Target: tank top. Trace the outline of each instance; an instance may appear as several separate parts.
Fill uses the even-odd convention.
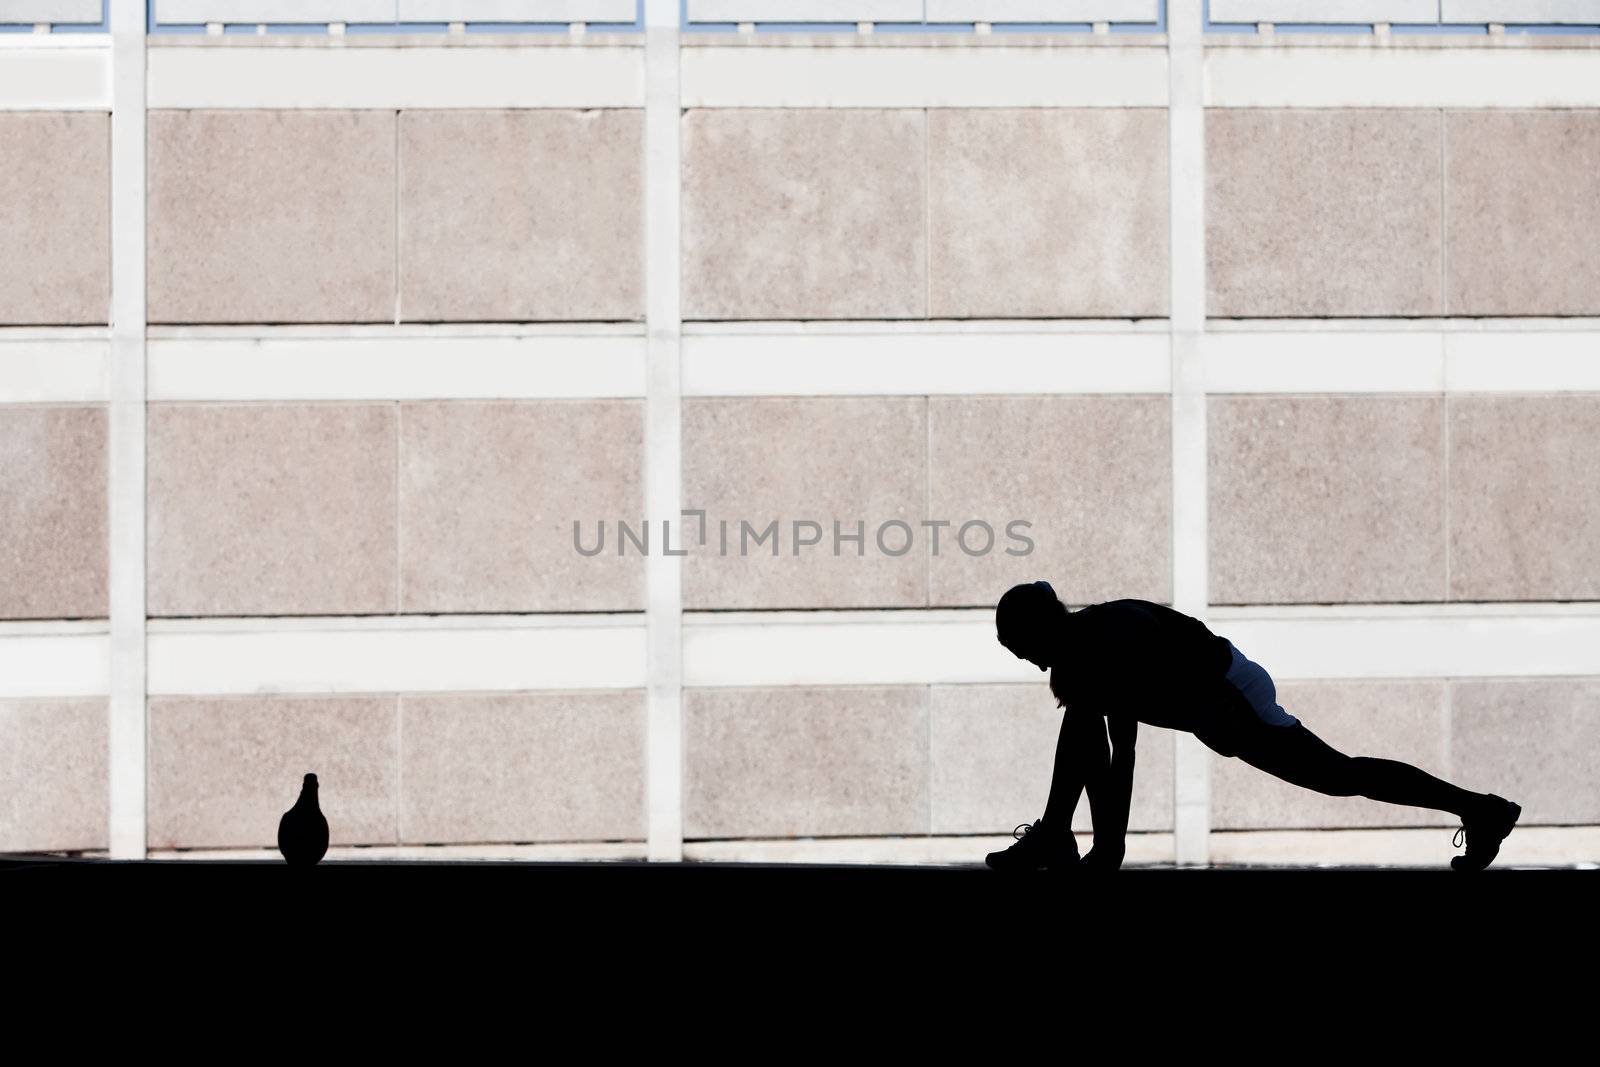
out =
[[[1121,599],[1092,605],[1068,614],[1066,655],[1051,671],[1050,690],[1065,707],[1087,707],[1100,714],[1121,712],[1153,725],[1186,730],[1194,729],[1196,696],[1224,682],[1234,662],[1232,643],[1209,630],[1204,623],[1164,605],[1137,599]]]

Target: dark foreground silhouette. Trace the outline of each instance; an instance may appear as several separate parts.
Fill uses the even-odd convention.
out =
[[[1330,747],[1277,704],[1275,688],[1268,673],[1199,621],[1163,605],[1136,599],[1114,600],[1069,612],[1046,581],[1014,586],[1001,598],[995,615],[999,642],[1016,656],[1050,672],[1050,689],[1065,710],[1045,813],[1039,821],[1019,827],[1015,844],[986,858],[992,869],[1082,868],[1116,870],[1123,862],[1138,723],[1191,732],[1219,755],[1239,759],[1281,779],[1327,795],[1365,797],[1390,803],[1448,811],[1463,820],[1455,841],[1465,837],[1466,855],[1453,857],[1450,866],[1459,872],[1486,868],[1520,816],[1520,806],[1497,795],[1468,792],[1408,764],[1386,759],[1347,756]],[[1070,826],[1081,792],[1087,792],[1093,825],[1093,848],[1080,858]]]
[[[315,773],[308,773],[304,777],[301,793],[295,804],[281,817],[278,830],[278,849],[289,865],[308,866],[317,864],[325,855],[329,840],[328,824],[318,805],[318,781]]]

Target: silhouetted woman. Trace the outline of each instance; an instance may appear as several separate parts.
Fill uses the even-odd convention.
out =
[[[1065,710],[1045,813],[1008,849],[988,855],[989,866],[998,869],[1076,866],[1115,870],[1123,861],[1138,722],[1193,733],[1214,752],[1243,761],[1295,785],[1334,796],[1358,795],[1390,803],[1448,811],[1462,819],[1467,854],[1451,859],[1456,870],[1477,870],[1489,865],[1520,815],[1521,807],[1499,796],[1466,791],[1407,764],[1385,759],[1347,756],[1330,747],[1276,703],[1275,685],[1265,670],[1199,621],[1163,605],[1136,599],[1113,600],[1069,613],[1046,581],[1014,586],[1003,595],[996,610],[997,639],[1012,653],[1050,673],[1049,687]],[[1089,792],[1094,848],[1079,861],[1070,826],[1080,791]]]

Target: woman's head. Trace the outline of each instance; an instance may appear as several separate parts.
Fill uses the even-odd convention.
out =
[[[1045,670],[1052,666],[1060,648],[1060,630],[1067,618],[1067,610],[1057,597],[1049,583],[1041,580],[1012,587],[1001,597],[996,610],[997,637],[1001,644],[1019,658],[1026,660]]]

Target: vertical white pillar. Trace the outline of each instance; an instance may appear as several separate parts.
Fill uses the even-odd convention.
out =
[[[112,35],[111,194],[112,241],[111,384],[109,407],[109,618],[111,654],[109,708],[109,849],[114,858],[143,859],[146,852],[146,772],[147,764],[145,550],[145,372],[146,10],[143,0],[110,0],[109,20]]]
[[[660,534],[662,521],[672,521],[674,549],[683,547],[681,474],[680,271],[680,149],[679,0],[645,0],[646,76],[645,145],[647,342],[648,368],[645,429],[645,477],[646,515]],[[667,555],[665,537],[647,558],[647,855],[650,860],[677,861],[682,859],[683,746],[682,741],[682,625],[681,558]]]
[[[1172,387],[1172,554],[1174,607],[1204,621],[1208,607],[1207,508],[1207,414],[1200,339],[1205,327],[1205,189],[1202,0],[1169,0],[1167,16],[1169,74],[1170,308]],[[1203,865],[1209,862],[1209,751],[1191,735],[1179,733],[1175,750],[1175,859],[1179,865]]]

